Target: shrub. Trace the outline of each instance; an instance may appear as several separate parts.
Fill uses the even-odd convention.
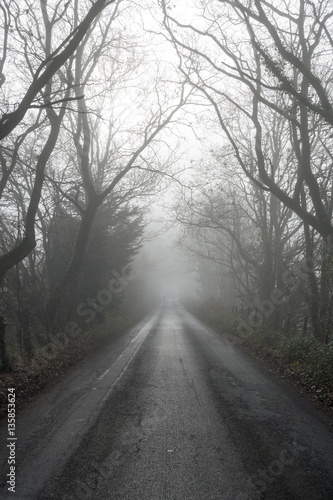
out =
[[[288,363],[298,361],[303,362],[307,362],[310,356],[311,359],[310,354],[313,350],[315,340],[311,337],[308,336],[304,337],[296,336],[291,338],[284,338],[281,344],[281,352],[283,360]]]

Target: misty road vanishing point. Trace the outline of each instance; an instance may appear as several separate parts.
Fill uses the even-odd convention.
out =
[[[1,451],[2,488],[0,498],[34,499],[162,500],[218,500],[267,499],[299,500],[333,499],[333,430],[327,418],[282,381],[276,380],[240,350],[199,322],[179,305],[170,303],[160,308],[134,329],[21,411],[17,421],[17,467],[16,494],[8,493],[6,483],[6,449]],[[6,429],[1,428],[1,440],[5,443]]]

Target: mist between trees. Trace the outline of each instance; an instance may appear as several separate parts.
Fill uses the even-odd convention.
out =
[[[122,269],[132,261],[142,242],[147,195],[156,195],[165,189],[164,177],[172,178],[177,145],[177,116],[191,93],[182,80],[171,81],[151,49],[150,36],[139,29],[140,11],[132,2],[100,1],[93,2],[41,2],[37,8],[28,1],[18,2],[9,1],[1,3],[1,103],[0,136],[2,140],[0,156],[2,172],[1,183],[1,242],[0,273],[2,289],[0,336],[1,362],[3,370],[8,368],[14,355],[29,359],[37,356],[70,321],[85,326],[82,317],[77,317],[77,307],[88,297],[94,297],[110,280],[113,269]],[[105,313],[118,311],[125,299],[119,296],[103,311],[95,311],[101,322]],[[176,138],[169,146],[165,138]]]
[[[327,342],[331,332],[332,266],[332,146],[331,64],[327,57],[332,51],[331,22],[332,15],[326,3],[288,2],[286,11],[279,3],[245,2],[204,2],[197,24],[187,25],[172,14],[172,9],[165,8],[164,22],[171,42],[179,58],[180,70],[195,90],[211,104],[211,109],[201,117],[204,121],[209,113],[215,113],[216,120],[211,127],[212,134],[219,134],[220,144],[215,143],[198,167],[203,183],[192,190],[190,198],[184,191],[177,208],[177,219],[184,225],[186,234],[195,239],[197,245],[194,251],[199,255],[206,294],[241,307],[253,307],[269,299],[276,288],[283,293],[284,301],[267,320],[266,325],[278,330],[286,328],[290,334],[308,326],[320,341]],[[306,264],[304,286],[295,290],[291,283],[295,270]]]
[[[183,231],[182,246],[189,253],[199,285],[201,306],[208,308],[207,301],[233,317],[237,332],[259,306],[274,302],[269,314],[253,315],[251,328],[290,338],[308,337],[323,346],[332,344],[333,228],[332,224],[333,196],[332,169],[333,124],[332,85],[333,15],[328,1],[188,1],[185,7],[158,0],[140,6],[130,1],[86,2],[49,1],[33,9],[28,0],[19,3],[2,1],[0,84],[1,238],[0,272],[2,291],[0,342],[2,368],[8,368],[14,355],[33,357],[71,320],[81,327],[82,319],[77,317],[77,305],[107,286],[112,269],[121,269],[130,264],[145,236],[145,215],[152,200],[174,179],[179,187],[178,199],[169,214]],[[192,143],[196,139],[200,153],[190,161]],[[120,308],[120,296],[105,309]],[[302,268],[301,286],[295,286],[295,278]],[[192,167],[183,180],[184,165]],[[278,291],[279,301],[272,301]]]

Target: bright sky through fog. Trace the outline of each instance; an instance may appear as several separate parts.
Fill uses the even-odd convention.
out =
[[[166,221],[172,217],[172,206],[175,202],[176,183],[172,183],[170,188],[159,196],[150,198],[151,210],[147,216],[148,222],[148,234],[152,231],[157,234],[149,241],[145,243],[142,250],[135,260],[134,274],[140,276],[144,283],[144,289],[147,295],[162,297],[162,295],[194,295],[197,288],[188,258],[175,244],[180,234],[174,230],[166,230]],[[165,80],[171,81],[166,86],[166,90],[172,89],[179,78],[177,71],[179,60],[174,48],[161,34],[162,28],[157,22],[163,19],[161,11],[156,5],[149,3],[147,8],[139,9],[135,14],[128,28],[128,32],[140,35],[139,39],[143,46],[147,45],[150,49],[144,53],[143,66],[139,67],[128,87],[121,94],[121,98],[112,104],[117,121],[123,127],[129,126],[143,112],[143,108],[137,107],[136,100],[140,101],[143,92],[147,91],[146,107],[145,114],[150,112],[149,106],[151,101],[151,110],[156,109],[156,101],[152,100],[148,92],[153,86],[154,80],[158,74]],[[205,140],[205,133],[197,122],[197,116],[198,108],[191,107],[186,119],[194,125],[198,134],[198,139],[189,126],[175,125],[172,130],[177,133],[164,138],[169,146],[177,146],[176,156],[180,159],[171,168],[177,172],[186,169],[178,178],[184,183],[191,183],[193,169],[202,155],[202,146],[200,139]],[[186,24],[191,22],[198,12],[194,9],[192,1],[172,2],[170,13]],[[167,147],[161,149],[161,162],[165,159],[168,153]],[[152,218],[155,222],[149,223]],[[167,172],[172,174],[172,169]]]
[[[198,285],[194,278],[194,271],[188,256],[181,249],[176,246],[179,235],[178,230],[166,230],[167,222],[173,217],[172,208],[176,200],[177,183],[173,183],[162,195],[151,199],[151,210],[147,217],[155,220],[148,227],[148,233],[151,231],[158,234],[145,244],[142,250],[135,260],[134,274],[140,276],[144,283],[144,293],[161,299],[163,295],[175,296],[196,296]],[[176,171],[187,169],[178,178],[185,184],[192,182],[193,168],[200,160],[203,146],[201,141],[206,141],[205,129],[197,123],[197,113],[203,112],[198,108],[189,108],[190,113],[187,118],[196,129],[197,138],[189,126],[179,127],[180,136],[179,151],[180,161],[175,166]],[[149,59],[161,63],[164,73],[169,75],[170,80],[179,78],[175,71],[179,62],[178,57],[172,45],[162,35],[158,35],[162,28],[158,24],[154,18],[162,19],[161,12],[155,9],[141,12],[141,17],[145,30],[151,30],[156,31],[156,35],[150,35],[152,43]],[[183,1],[181,2],[172,2],[170,13],[185,24],[190,23],[197,15],[197,11],[193,6],[193,1]],[[168,138],[176,143],[177,138]],[[155,63],[150,67],[156,69]],[[153,78],[153,70],[149,73]]]

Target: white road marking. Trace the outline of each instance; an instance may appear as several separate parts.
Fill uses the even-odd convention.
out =
[[[110,370],[111,368],[110,366],[97,380],[98,381],[102,380],[107,374]]]

